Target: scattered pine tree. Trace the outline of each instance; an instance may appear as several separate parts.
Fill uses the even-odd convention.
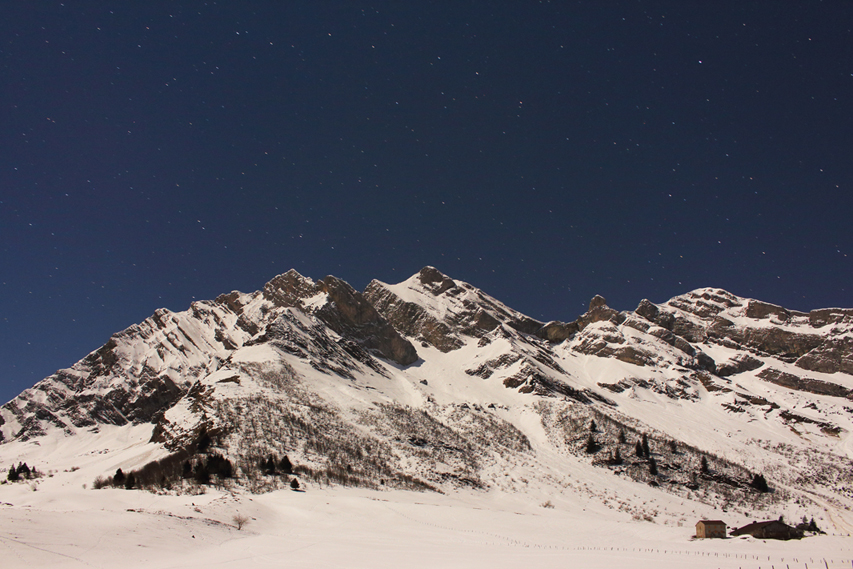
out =
[[[30,469],[27,464],[22,462],[18,465],[17,469],[17,473],[20,479],[28,479],[31,477],[31,473]]]
[[[221,479],[230,478],[233,476],[233,467],[230,461],[217,453],[215,453],[208,456],[206,466],[209,473],[216,476]]]
[[[197,483],[206,485],[210,483],[210,473],[205,463],[200,460],[196,463],[194,470],[193,477]]]
[[[199,453],[205,453],[213,442],[206,428],[204,427],[200,430],[196,446]]]
[[[592,434],[590,434],[587,440],[585,447],[585,452],[588,454],[593,454],[600,450],[600,447],[596,441]]]
[[[750,485],[755,489],[760,492],[765,493],[769,491],[769,488],[765,478],[764,478],[762,474],[755,474],[752,481]]]
[[[619,448],[617,445],[611,459],[611,463],[614,465],[620,465],[623,463],[623,459],[620,452]]]

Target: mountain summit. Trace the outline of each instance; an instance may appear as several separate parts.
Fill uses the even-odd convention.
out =
[[[598,295],[574,322],[542,322],[524,315],[469,284],[427,267],[399,284],[372,281],[362,294],[332,275],[316,282],[293,270],[275,277],[256,293],[231,292],[176,313],[161,308],[142,323],[129,327],[68,369],[57,371],[0,408],[0,459],[21,460],[37,445],[124,428],[138,449],[104,462],[102,472],[141,469],[153,461],[179,456],[191,468],[213,454],[235,466],[221,476],[254,490],[267,488],[272,457],[285,457],[304,480],[374,487],[389,486],[446,491],[461,487],[523,491],[535,480],[538,488],[593,492],[577,483],[592,472],[611,470],[623,491],[648,487],[703,504],[765,508],[784,503],[793,516],[817,506],[853,507],[850,449],[853,420],[853,309],[824,309],[803,313],[707,287],[656,304],[643,299],[635,311],[615,311]],[[754,483],[760,473],[769,485]]]

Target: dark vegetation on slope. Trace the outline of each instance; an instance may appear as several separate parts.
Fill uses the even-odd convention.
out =
[[[557,446],[576,456],[590,456],[593,465],[610,469],[614,474],[654,486],[675,494],[711,503],[719,503],[724,508],[774,501],[787,497],[786,493],[770,486],[762,473],[752,472],[740,465],[669,437],[664,433],[643,430],[643,426],[629,419],[608,415],[593,407],[575,404],[561,405],[542,402],[538,407],[547,431]]]

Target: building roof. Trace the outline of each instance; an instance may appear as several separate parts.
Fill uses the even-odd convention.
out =
[[[769,520],[771,521],[754,522],[740,528],[735,529],[731,533],[733,536],[751,533],[769,526],[776,524],[788,529],[794,529],[779,520]]]
[[[724,521],[718,520],[700,520],[700,521],[696,523],[702,523],[707,525],[714,524],[719,524],[726,525]]]

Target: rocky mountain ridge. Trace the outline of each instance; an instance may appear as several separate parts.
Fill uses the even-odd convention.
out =
[[[223,455],[231,457],[253,485],[259,483],[250,465],[267,454],[290,455],[307,477],[342,483],[448,489],[458,486],[519,488],[519,480],[534,477],[563,488],[573,485],[564,472],[589,464],[690,497],[705,479],[703,500],[736,503],[757,499],[749,485],[750,472],[766,471],[782,496],[853,505],[853,480],[849,480],[853,405],[853,309],[824,309],[802,313],[710,288],[695,290],[658,305],[644,299],[634,311],[617,312],[598,295],[574,322],[541,322],[514,310],[475,287],[428,267],[394,286],[373,280],[362,294],[334,276],[315,281],[292,270],[276,277],[255,293],[232,292],[177,313],[162,309],[143,322],[114,335],[107,343],[70,368],[58,371],[0,408],[1,449],[109,427],[151,424],[149,442],[160,454],[196,451],[202,432]],[[652,455],[628,458],[641,434],[652,439]],[[700,460],[714,465],[712,474],[697,471]],[[524,472],[507,481],[503,472]],[[559,456],[560,467],[542,457]]]

